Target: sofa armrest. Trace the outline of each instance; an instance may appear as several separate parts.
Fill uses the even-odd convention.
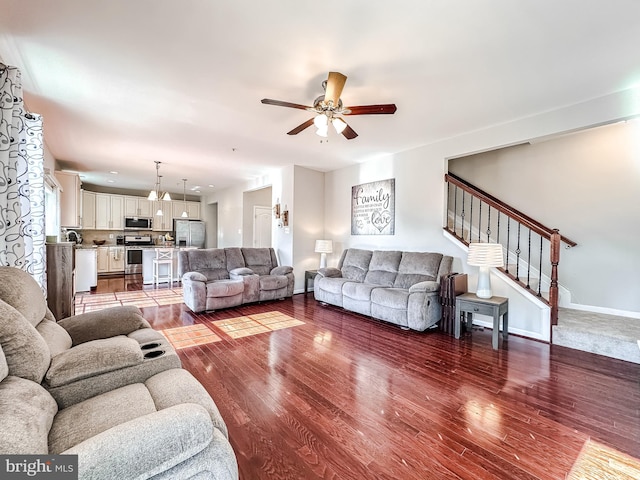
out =
[[[89,341],[108,338],[120,335],[127,335],[138,329],[145,328],[150,328],[150,324],[144,319],[139,308],[134,306],[120,306],[118,307],[111,307],[103,310],[85,313],[66,318],[57,323],[69,333],[72,339],[73,346],[81,344]]]
[[[203,274],[199,272],[187,272],[183,275],[182,279],[183,281],[187,280],[188,281],[194,281],[207,282],[207,277]]]
[[[409,289],[409,293],[415,293],[420,292],[425,293],[438,292],[440,288],[439,282],[434,281],[423,281],[412,285]]]
[[[325,277],[342,277],[342,273],[340,269],[333,267],[324,267],[326,268],[322,268],[318,269],[317,273],[322,276]]]
[[[92,437],[65,451],[58,453],[78,455],[79,463],[79,478],[149,478],[161,473],[185,461],[205,449],[214,438],[214,429],[209,415],[205,408],[197,404],[185,403],[139,417],[111,428]]]
[[[118,336],[107,339],[102,339],[84,343],[76,347],[71,348],[53,357],[49,368],[45,376],[45,380],[50,387],[57,387],[90,377],[142,363],[143,359],[142,351],[138,342],[125,336]]]
[[[286,275],[293,272],[293,268],[290,266],[279,266],[274,268],[270,271],[270,275]]]

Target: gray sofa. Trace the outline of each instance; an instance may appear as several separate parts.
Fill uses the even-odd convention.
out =
[[[435,325],[440,320],[442,309],[439,299],[440,278],[450,272],[453,258],[439,253],[367,250],[351,248],[343,252],[337,268],[330,267],[319,269],[314,281],[314,298],[321,302],[334,305],[368,316],[396,324],[404,328],[422,331]]]
[[[68,318],[57,323],[46,307],[42,291],[29,275],[17,269],[0,266],[0,454],[34,455],[65,454],[78,455],[79,479],[118,479],[141,478],[168,479],[238,479],[238,470],[234,452],[228,440],[227,428],[215,404],[202,385],[188,372],[182,368],[176,352],[160,333],[154,331],[135,308],[113,308]]]
[[[183,250],[179,252],[178,263],[178,273],[182,280],[184,303],[194,312],[210,311],[254,302],[274,300],[292,296],[294,285],[293,267],[287,266],[278,266],[274,248],[233,248]]]

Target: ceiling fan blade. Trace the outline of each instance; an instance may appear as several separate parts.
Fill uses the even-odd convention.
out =
[[[348,139],[353,139],[357,137],[358,135],[348,124],[345,129],[342,131],[342,135],[346,137]]]
[[[279,106],[293,108],[307,110],[311,108],[312,110],[312,107],[310,107],[302,105],[289,102],[282,101],[270,99],[262,99],[261,102],[263,104]]]
[[[378,105],[372,105],[358,106],[346,107],[351,113],[342,113],[345,115],[357,115],[380,114],[392,114],[396,112],[397,108],[395,104],[382,104]]]
[[[287,133],[289,135],[295,135],[299,133],[305,129],[309,127],[314,124],[314,119],[312,118],[307,121],[296,127]]]
[[[337,106],[343,89],[347,78],[346,76],[338,72],[329,72],[325,93],[324,99],[325,103],[332,102],[333,106]]]

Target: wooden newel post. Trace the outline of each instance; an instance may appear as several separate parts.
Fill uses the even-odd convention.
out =
[[[558,266],[560,258],[560,249],[561,237],[558,229],[554,229],[553,232],[550,236],[550,251],[551,273],[551,280],[549,297],[549,301],[551,309],[551,326],[558,324],[558,303],[559,299],[558,288]]]

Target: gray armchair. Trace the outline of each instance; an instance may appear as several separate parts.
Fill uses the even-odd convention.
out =
[[[24,375],[32,377],[37,373],[18,365],[0,349],[0,454],[38,455],[59,454],[78,455],[78,479],[130,479],[134,478],[175,479],[205,478],[221,480],[238,480],[238,470],[234,452],[228,440],[227,428],[215,404],[206,391],[188,371],[181,369],[170,369],[152,376],[144,382],[133,383],[101,394],[64,408],[59,407],[48,391]]]
[[[169,369],[181,367],[181,362],[174,349],[162,334],[153,330],[136,307],[117,307],[70,317],[57,322],[47,307],[44,296],[37,282],[27,272],[11,267],[0,267],[0,342],[13,375],[36,382],[48,390],[61,408],[66,407],[122,386],[144,381],[155,374]]]

